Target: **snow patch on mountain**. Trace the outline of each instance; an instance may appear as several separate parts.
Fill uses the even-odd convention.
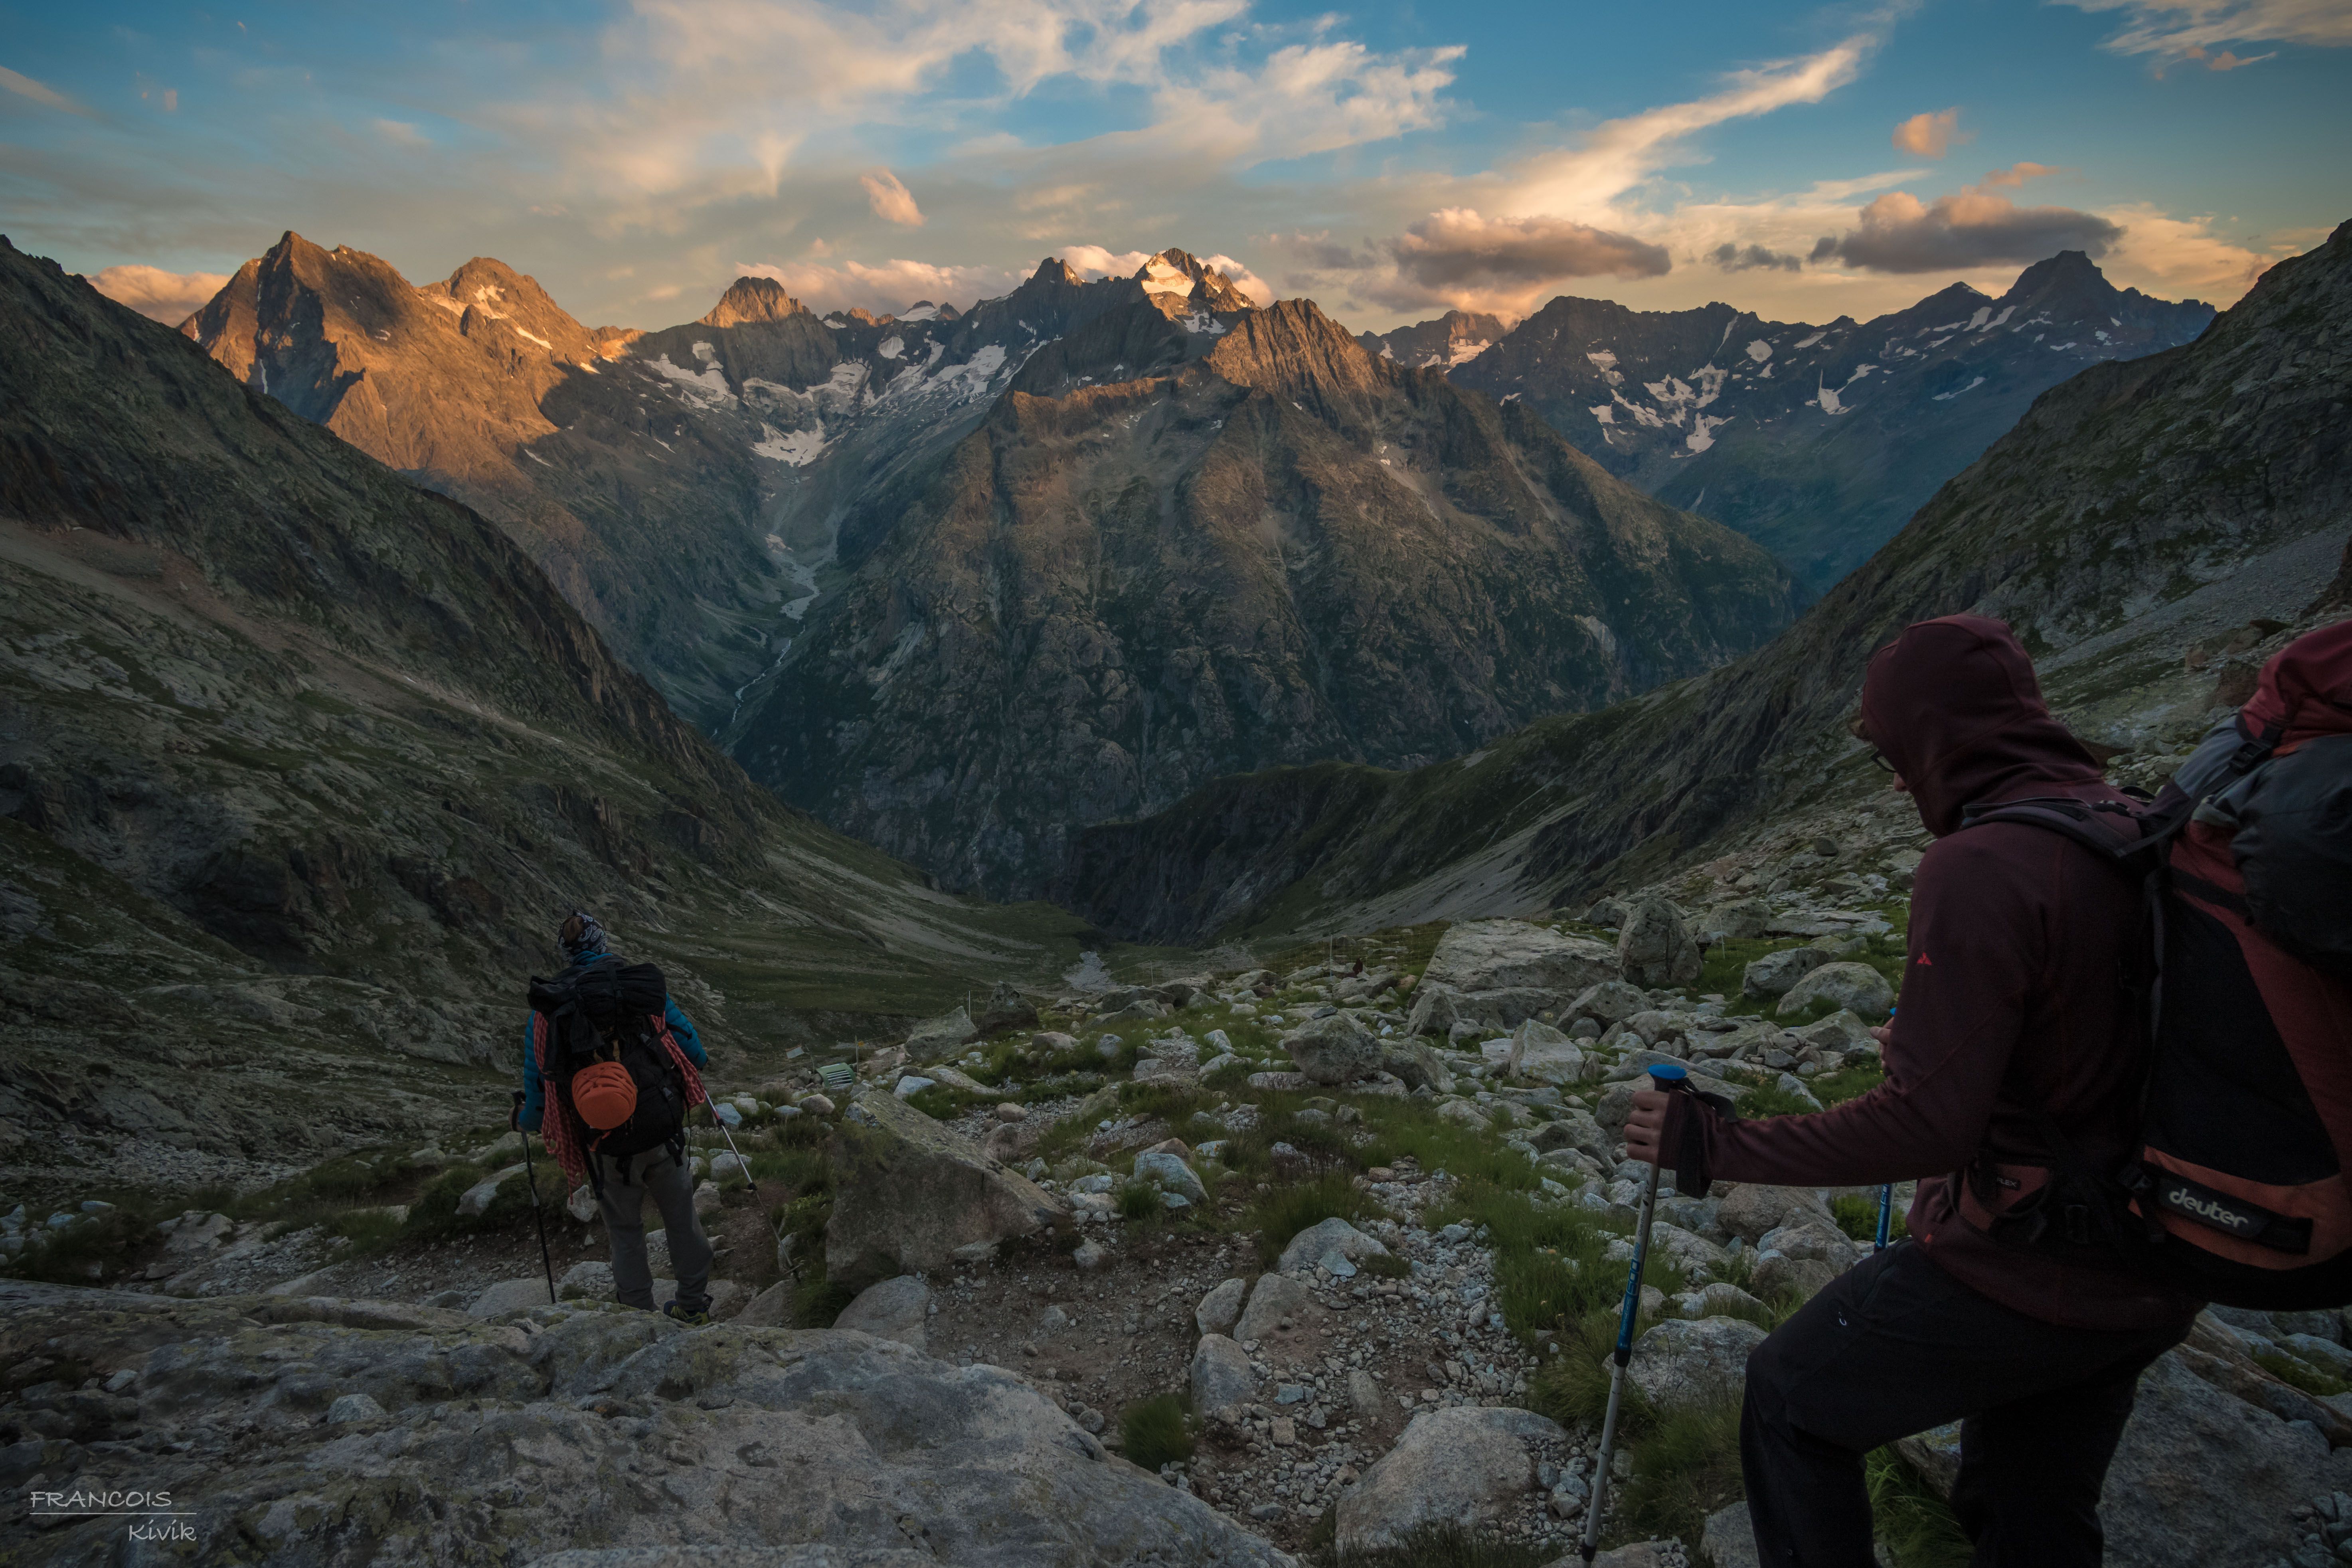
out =
[[[783,462],[795,468],[806,466],[821,455],[827,442],[822,423],[811,428],[780,433],[762,424],[762,440],[753,444],[751,450],[757,455]]]

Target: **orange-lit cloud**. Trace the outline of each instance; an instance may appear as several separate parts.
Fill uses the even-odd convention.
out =
[[[887,222],[905,226],[921,226],[925,220],[912,195],[899,179],[887,168],[877,173],[861,175],[859,183],[866,193],[872,211]]]
[[[1974,133],[1958,132],[1957,125],[1959,110],[1956,107],[1935,112],[1923,112],[1899,123],[1892,133],[1891,143],[1897,150],[1918,156],[1941,159],[1952,145],[1971,141]]]
[[[110,266],[87,280],[100,293],[151,318],[176,326],[210,300],[230,280],[226,275],[204,272],[175,273],[141,263]]]

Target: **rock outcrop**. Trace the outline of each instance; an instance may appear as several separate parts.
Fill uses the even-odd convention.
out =
[[[12,1364],[66,1347],[117,1390],[94,1400],[40,1394],[27,1412],[30,1469],[91,1489],[167,1493],[196,1542],[244,1542],[271,1563],[300,1566],[406,1556],[456,1565],[509,1563],[523,1541],[532,1561],[657,1562],[675,1551],[765,1562],[797,1542],[827,1564],[917,1560],[1003,1568],[1165,1561],[1276,1568],[1290,1559],[1195,1499],[1118,1458],[1022,1377],[991,1365],[953,1366],[863,1334],[720,1326],[698,1331],[623,1309],[542,1308],[505,1323],[459,1325],[390,1303],[320,1301],[308,1313],[274,1316],[251,1298],[197,1302],[0,1282],[0,1340]],[[112,1560],[123,1521],[100,1518],[39,1531],[20,1518],[0,1525],[0,1548],[58,1563]]]
[[[857,1289],[898,1275],[945,1269],[963,1248],[987,1248],[1006,1239],[1070,1224],[1068,1206],[948,1129],[885,1091],[861,1090],[836,1134],[831,1151],[837,1194],[824,1237],[827,1279]]]

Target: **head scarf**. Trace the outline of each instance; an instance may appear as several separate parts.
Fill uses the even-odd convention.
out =
[[[607,951],[608,937],[595,916],[583,910],[573,910],[559,928],[558,943],[567,961],[576,963],[585,957]]]

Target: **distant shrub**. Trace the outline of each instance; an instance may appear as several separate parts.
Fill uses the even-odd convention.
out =
[[[1120,1413],[1119,1426],[1122,1447],[1126,1458],[1148,1470],[1157,1471],[1165,1464],[1188,1460],[1195,1450],[1182,1403],[1175,1394],[1160,1394],[1130,1404]]]

